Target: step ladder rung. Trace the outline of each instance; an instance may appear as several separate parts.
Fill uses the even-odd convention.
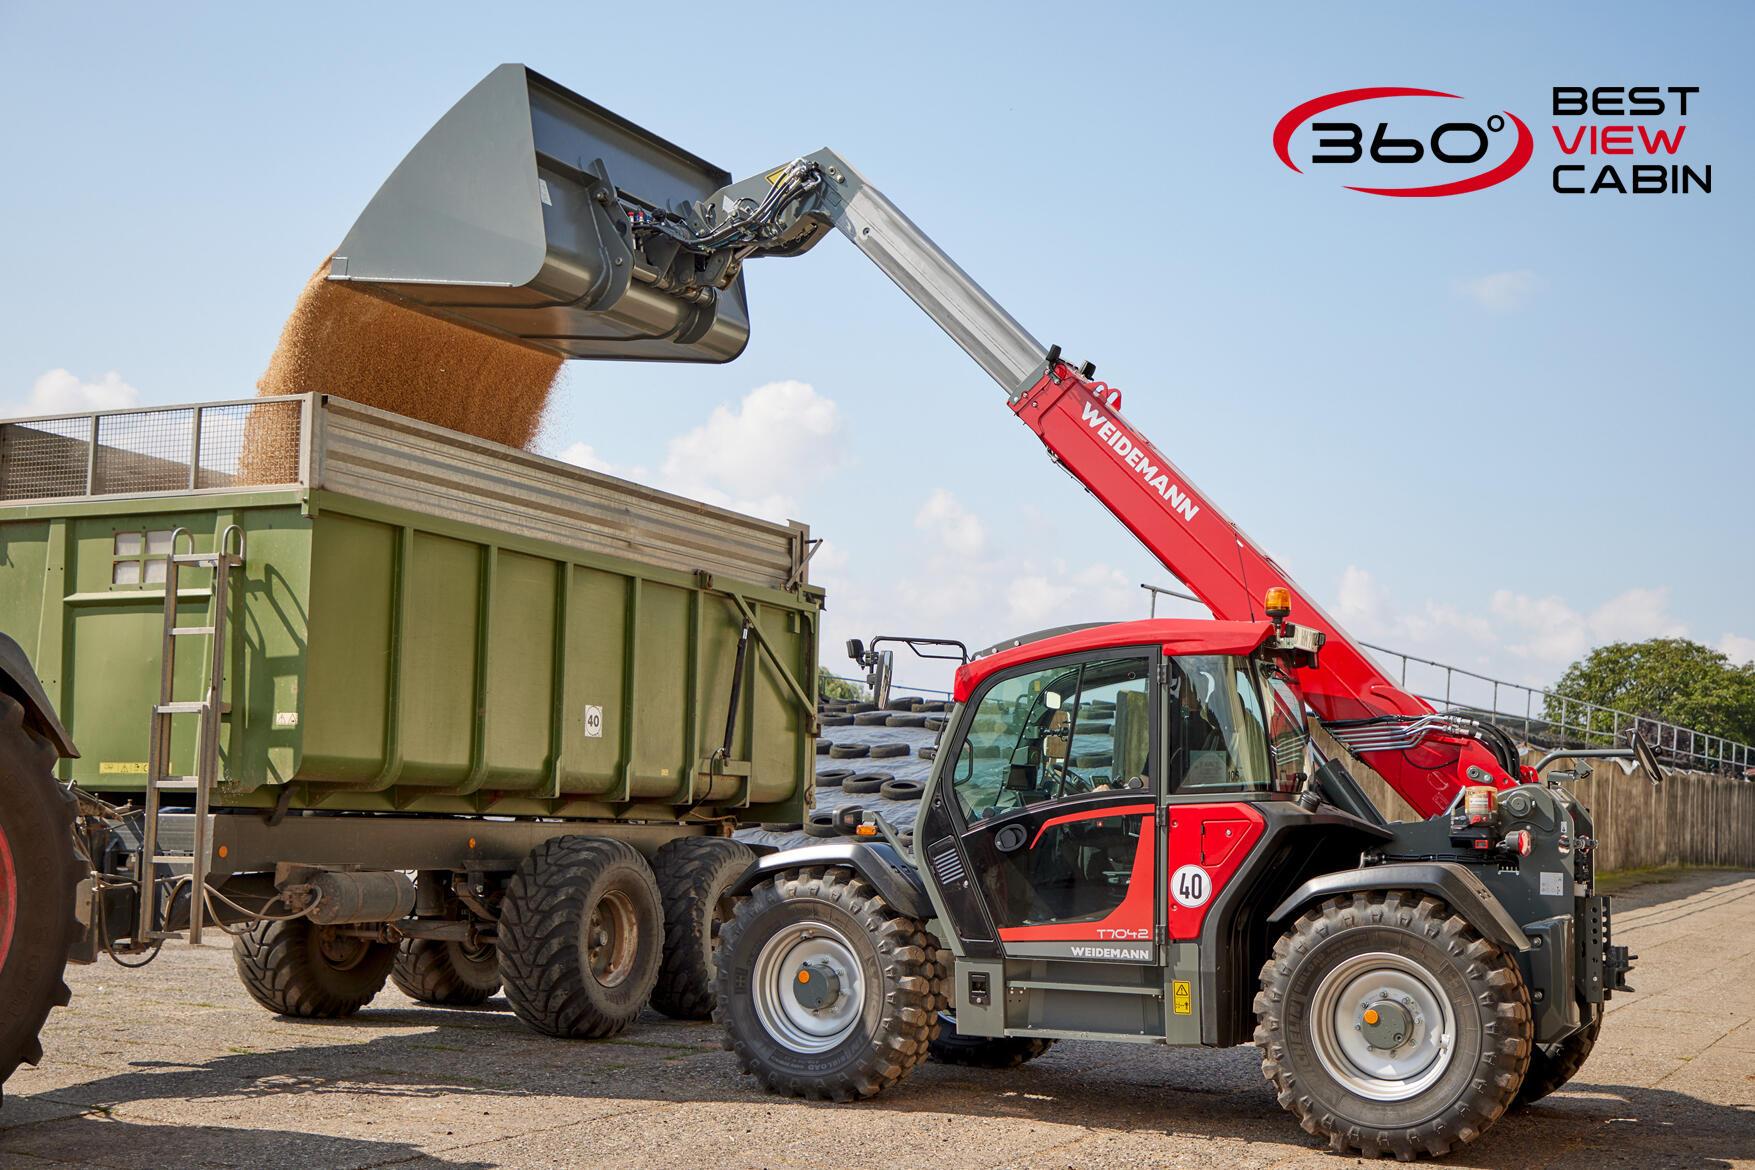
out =
[[[154,786],[161,790],[177,791],[197,789],[200,784],[200,776],[166,776],[157,780]]]
[[[209,704],[204,701],[185,701],[156,704],[153,710],[159,714],[189,714],[203,712],[209,710]]]
[[[170,632],[173,636],[205,636],[214,634],[214,628],[211,624],[202,626],[181,626],[172,628]]]
[[[194,858],[192,853],[179,853],[175,854],[155,854],[153,860],[154,864],[178,864],[192,862]]]

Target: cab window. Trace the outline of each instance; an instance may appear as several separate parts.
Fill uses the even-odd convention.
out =
[[[1258,681],[1247,658],[1224,655],[1187,655],[1170,659],[1168,707],[1171,713],[1169,784],[1175,793],[1246,790],[1269,791],[1275,786],[1275,773],[1270,766],[1264,709]]]
[[[1276,673],[1269,673],[1268,678],[1268,692],[1270,700],[1268,733],[1275,777],[1275,790],[1282,792],[1294,792],[1308,771],[1307,753],[1308,729],[1303,703],[1299,695],[1285,679]]]
[[[1015,809],[1094,792],[1146,789],[1149,785],[1150,723],[1148,659],[1128,657],[1054,666],[1002,678],[990,686],[974,708],[953,775],[954,788],[966,820],[973,821]]]

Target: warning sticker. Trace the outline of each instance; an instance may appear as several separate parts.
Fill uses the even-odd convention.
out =
[[[102,761],[99,765],[99,772],[106,775],[121,774],[146,774],[148,770],[148,764],[144,762],[130,762]]]
[[[1556,871],[1541,871],[1539,877],[1539,891],[1541,896],[1560,896],[1565,894],[1565,873]]]
[[[583,731],[584,736],[588,738],[601,738],[603,734],[603,707],[599,705],[588,705],[584,708]]]
[[[777,186],[780,180],[787,172],[788,167],[781,167],[769,173],[765,177],[766,181],[772,186]]]
[[[1191,981],[1177,980],[1172,984],[1173,998],[1173,1013],[1180,1015],[1192,1015],[1192,994]]]

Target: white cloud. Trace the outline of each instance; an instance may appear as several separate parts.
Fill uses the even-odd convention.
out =
[[[1541,280],[1533,271],[1521,269],[1494,273],[1458,280],[1455,284],[1455,292],[1490,312],[1508,312],[1524,307],[1541,287]]]
[[[1735,664],[1755,663],[1755,638],[1747,637],[1726,632],[1717,644],[1716,649],[1723,653]]]
[[[593,471],[624,478],[632,478],[631,469],[624,469],[600,457],[592,446],[583,442],[574,442],[558,455],[559,459]]]
[[[725,403],[716,408],[705,423],[670,440],[660,472],[662,486],[667,490],[776,519],[787,519],[796,508],[794,493],[828,476],[843,462],[835,444],[841,426],[837,404],[800,381],[766,383],[745,395],[735,408]]]
[[[949,552],[968,557],[978,556],[984,549],[986,538],[985,529],[979,517],[969,511],[948,491],[942,488],[933,492],[915,515],[915,527],[926,532]]]
[[[1600,644],[1621,641],[1637,641],[1655,637],[1683,637],[1688,633],[1686,625],[1668,614],[1668,588],[1632,588],[1583,613],[1556,596],[1536,598],[1501,590],[1494,594],[1491,606],[1493,614],[1510,627],[1504,649],[1520,658],[1563,666]]]
[[[17,409],[9,409],[7,413],[34,415],[129,408],[138,404],[140,396],[136,388],[123,380],[117,371],[111,370],[92,381],[86,381],[64,368],[54,368],[35,378],[28,400]]]
[[[1334,616],[1351,634],[1398,650],[1531,684],[1550,684],[1562,669],[1594,647],[1610,642],[1686,636],[1688,627],[1669,612],[1669,588],[1632,588],[1584,611],[1555,595],[1535,597],[1503,589],[1492,594],[1484,613],[1430,600],[1420,604],[1401,605],[1366,569],[1348,565],[1337,586]],[[1747,639],[1748,649],[1755,654],[1755,639]]]

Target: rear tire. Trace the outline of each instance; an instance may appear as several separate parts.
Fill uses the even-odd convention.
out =
[[[637,851],[621,841],[575,836],[554,838],[535,849],[520,866],[503,899],[499,926],[500,972],[507,998],[518,1017],[538,1031],[566,1038],[605,1038],[619,1033],[636,1019],[658,980],[664,940],[664,920],[659,891],[651,869]]]
[[[715,954],[723,927],[736,910],[728,889],[755,862],[755,854],[743,844],[723,838],[680,838],[659,848],[653,866],[664,908],[665,944],[659,977],[650,999],[653,1007],[673,1019],[704,1020],[711,1018],[714,998]]]
[[[722,934],[714,1018],[725,1030],[724,1046],[736,1054],[741,1068],[771,1092],[812,1099],[844,1101],[870,1097],[898,1082],[926,1058],[930,1043],[939,1031],[945,968],[938,947],[921,922],[891,909],[868,883],[846,869],[817,867],[781,874],[754,887]],[[805,1002],[811,974],[828,997],[814,1008]]]
[[[318,926],[305,919],[256,923],[233,936],[233,959],[245,989],[258,1004],[279,1015],[306,1019],[336,1019],[353,1015],[373,999],[386,983],[397,955],[394,946],[342,935],[337,928]]]
[[[1333,1151],[1398,1157],[1441,1156],[1476,1139],[1502,1115],[1516,1097],[1533,1049],[1529,995],[1515,961],[1437,898],[1408,891],[1375,891],[1330,899],[1307,911],[1278,941],[1260,976],[1255,1037],[1265,1076],[1307,1133],[1325,1138]]]
[[[1054,1040],[1028,1037],[986,1037],[964,1036],[957,1032],[954,1015],[941,1011],[939,1035],[930,1043],[929,1054],[933,1061],[952,1065],[988,1069],[1001,1069],[1017,1067],[1046,1053],[1054,1044]]]
[[[1518,1094],[1517,1103],[1521,1105],[1531,1104],[1560,1089],[1577,1075],[1593,1050],[1601,1031],[1603,1016],[1600,1008],[1597,1018],[1581,1030],[1555,1044],[1537,1045],[1532,1053],[1528,1070]]]
[[[68,1004],[71,995],[63,977],[68,951],[79,930],[75,916],[76,892],[83,870],[74,853],[71,799],[53,776],[58,754],[54,746],[25,726],[23,706],[0,691],[0,1005],[0,1087],[20,1064],[36,1065],[43,1053],[37,1036],[51,1008]]]
[[[402,992],[418,1002],[447,1007],[479,1007],[493,997],[501,988],[496,947],[486,943],[474,949],[459,941],[431,939],[406,939],[398,949],[390,978]]]

